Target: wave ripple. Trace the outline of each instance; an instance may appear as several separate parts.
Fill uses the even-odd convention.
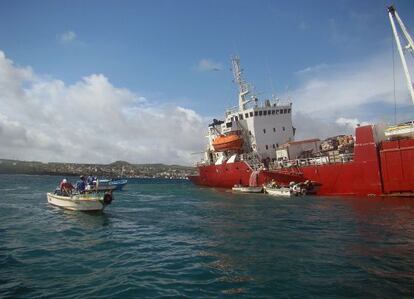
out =
[[[266,298],[283,297],[411,297],[414,292],[414,201],[410,199],[332,198],[300,198],[288,200],[274,200],[264,195],[237,195],[219,190],[198,188],[186,182],[132,180],[123,192],[117,193],[113,204],[102,214],[90,214],[65,211],[48,205],[45,193],[56,185],[58,178],[45,176],[14,176],[0,175],[0,188],[2,195],[0,202],[0,298],[85,298],[240,297]]]

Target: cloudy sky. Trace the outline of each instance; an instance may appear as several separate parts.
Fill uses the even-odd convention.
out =
[[[356,123],[391,122],[412,119],[414,111],[401,70],[400,61],[394,49],[385,1],[216,1],[29,1],[0,1],[0,158],[47,161],[103,163],[124,160],[134,163],[173,163],[190,165],[205,147],[206,124],[213,118],[222,118],[226,107],[237,105],[237,89],[232,80],[229,57],[234,54],[239,55],[248,80],[253,84],[260,98],[274,95],[292,100],[297,138],[322,137],[340,133],[351,133]],[[414,1],[393,1],[408,28],[414,28]],[[393,74],[393,60],[395,64],[395,78]],[[414,70],[411,60],[409,69]]]

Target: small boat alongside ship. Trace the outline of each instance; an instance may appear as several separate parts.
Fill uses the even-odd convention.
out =
[[[288,187],[291,182],[302,183],[310,181],[319,186],[312,191],[316,195],[398,196],[414,196],[414,121],[409,121],[398,125],[388,126],[382,124],[357,126],[354,136],[339,135],[323,141],[316,139],[294,141],[296,131],[292,123],[292,103],[276,98],[267,99],[261,104],[244,77],[239,57],[235,56],[232,60],[232,68],[235,81],[239,89],[238,106],[226,110],[224,121],[214,119],[208,127],[208,144],[201,161],[197,163],[198,175],[188,177],[194,184],[212,187],[232,188],[236,186],[250,186],[249,181],[253,172],[256,172],[257,185],[268,185],[272,180],[282,187]],[[414,43],[394,7],[390,5],[388,12],[395,39],[397,44],[411,98],[414,103],[414,90],[401,44],[394,21],[396,19],[408,44],[405,48],[414,53]]]
[[[264,189],[265,193],[266,193],[273,196],[284,197],[291,197],[293,194],[291,188],[287,187],[277,187],[265,186]]]
[[[264,187],[264,192],[270,195],[277,196],[289,197],[296,196],[315,195],[320,186],[317,182],[306,181],[304,182],[300,182],[298,183],[292,182],[287,186],[280,186],[273,182],[265,186]]]
[[[263,188],[262,186],[258,186],[254,187],[249,186],[235,185],[236,186],[232,187],[232,191],[240,193],[261,193],[263,192]]]

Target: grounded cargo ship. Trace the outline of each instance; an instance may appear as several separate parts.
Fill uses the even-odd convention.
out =
[[[352,195],[367,196],[387,195],[414,196],[414,121],[390,127],[383,125],[372,125],[360,126],[355,129],[355,136],[337,136],[322,142],[318,139],[294,141],[295,129],[292,125],[292,103],[282,103],[280,99],[265,100],[264,104],[260,105],[256,96],[250,94],[250,86],[243,78],[239,57],[232,57],[232,63],[235,80],[239,87],[239,105],[226,111],[224,122],[215,119],[208,127],[208,146],[202,161],[197,164],[199,175],[188,177],[193,183],[204,186],[230,188],[236,185],[249,186],[266,184],[275,181],[283,186],[293,182],[313,181],[320,185],[316,195]],[[413,102],[414,96],[413,87],[394,21],[396,19],[408,44],[407,49],[414,51],[414,45],[403,23],[393,7],[389,7],[388,12]]]

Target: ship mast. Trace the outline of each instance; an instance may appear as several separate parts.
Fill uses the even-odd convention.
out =
[[[400,18],[394,6],[388,6],[388,13],[392,28],[393,32],[397,45],[399,53],[401,59],[405,74],[409,91],[414,104],[414,94],[413,85],[407,65],[404,54],[403,50],[394,20],[395,17],[399,25],[407,44],[404,49],[410,52],[414,57],[414,44],[413,40],[408,32],[408,31],[404,24]]]
[[[234,75],[234,79],[239,88],[239,110],[241,111],[245,110],[246,106],[247,103],[251,101],[252,100],[246,99],[247,94],[251,93],[250,92],[249,88],[249,84],[243,79],[242,74],[243,76],[243,71],[240,65],[240,58],[236,55],[231,58],[233,75]]]

